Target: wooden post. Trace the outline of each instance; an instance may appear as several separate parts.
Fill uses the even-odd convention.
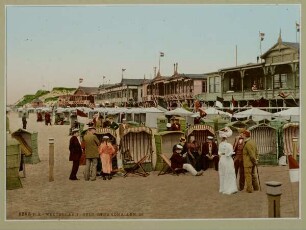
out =
[[[54,166],[54,138],[49,138],[49,182],[55,181],[54,180],[53,170]]]
[[[267,191],[266,192],[268,196],[268,217],[271,218],[279,218],[280,216],[280,205],[281,191],[281,187],[279,186],[283,185],[279,182],[273,181],[268,181],[270,182],[266,182],[267,187]]]

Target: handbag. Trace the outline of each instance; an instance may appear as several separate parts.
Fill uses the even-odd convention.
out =
[[[79,165],[86,165],[86,156],[84,152],[82,152],[82,154],[80,158],[80,162]]]

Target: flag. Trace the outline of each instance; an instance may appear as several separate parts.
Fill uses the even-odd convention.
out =
[[[220,97],[217,96],[216,102],[215,106],[221,108],[223,108],[223,103],[224,99]]]
[[[278,96],[279,96],[283,98],[287,98],[290,94],[291,93],[286,94],[283,92],[279,92]]]
[[[288,155],[288,159],[289,171],[290,181],[293,182],[298,182],[299,180],[299,163],[294,159],[292,155]]]
[[[164,57],[164,52],[160,52],[160,57]]]
[[[83,78],[79,78],[79,83],[82,83],[83,82]]]
[[[265,33],[259,32],[259,36],[262,42],[264,39]]]
[[[232,99],[230,107],[230,109],[232,112],[237,105],[237,103],[234,99],[232,94]]]
[[[298,33],[300,30],[300,24],[296,22],[296,29]]]
[[[123,72],[127,69],[122,68],[122,72]]]

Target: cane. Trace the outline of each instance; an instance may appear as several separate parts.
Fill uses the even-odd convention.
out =
[[[261,191],[261,186],[259,174],[258,170],[258,166],[256,164],[255,166],[257,170],[257,174],[259,186],[259,190]]]

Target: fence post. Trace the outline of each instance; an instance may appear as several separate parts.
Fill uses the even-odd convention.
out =
[[[274,181],[270,181],[265,183],[267,185],[267,189],[266,191],[268,198],[268,217],[271,218],[279,218],[280,216],[280,205],[281,191],[281,187],[282,183]]]
[[[54,166],[54,138],[49,138],[49,182],[55,181],[54,180],[53,170]]]

